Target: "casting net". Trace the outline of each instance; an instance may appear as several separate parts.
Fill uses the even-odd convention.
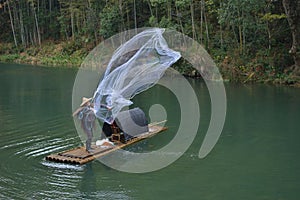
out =
[[[136,35],[119,47],[114,53],[107,67],[102,80],[99,84],[94,94],[94,106],[96,117],[103,121],[111,124],[121,109],[134,103],[131,100],[134,96],[146,90],[156,84],[162,76],[167,68],[177,61],[181,57],[180,53],[169,48],[167,43],[163,36],[164,29],[155,28],[146,30]]]

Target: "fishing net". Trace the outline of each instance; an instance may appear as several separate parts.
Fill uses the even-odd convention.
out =
[[[162,76],[167,68],[177,61],[181,57],[180,53],[169,48],[167,43],[163,36],[164,29],[155,28],[146,30],[136,35],[119,47],[114,53],[107,67],[102,80],[99,84],[94,94],[94,107],[96,116],[104,122],[111,124],[121,109],[134,103],[130,100],[136,95],[146,90],[156,84]]]

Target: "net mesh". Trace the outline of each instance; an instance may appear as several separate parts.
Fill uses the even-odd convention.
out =
[[[164,29],[155,28],[146,30],[136,35],[119,47],[114,53],[107,67],[102,80],[99,84],[94,94],[94,107],[96,116],[101,120],[110,124],[113,122],[119,112],[125,107],[134,103],[130,100],[136,95],[148,89],[157,83],[164,73],[166,69],[174,63],[181,57],[180,53],[169,48],[167,43],[163,36]]]

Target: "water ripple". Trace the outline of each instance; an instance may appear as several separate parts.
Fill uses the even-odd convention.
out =
[[[42,136],[44,137],[37,136],[31,136],[31,138],[33,137],[33,139],[26,138],[19,139],[21,140],[20,142],[16,141],[11,142],[11,144],[5,145],[2,147],[0,147],[0,150],[3,150],[8,148],[12,148],[17,146],[21,146],[23,145],[32,143],[41,141],[46,139],[50,137],[51,136]]]
[[[61,163],[57,163],[51,162],[44,160],[40,163],[43,165],[50,168],[59,169],[69,169],[79,171],[83,171],[84,167],[80,165],[73,165]]]
[[[42,155],[49,154],[47,153],[55,152],[62,149],[67,149],[67,147],[70,147],[74,145],[72,144],[68,144],[66,145],[62,145],[64,146],[58,145],[54,145],[48,146],[44,148],[39,148],[36,150],[31,151],[25,154],[25,156],[32,156],[36,157]]]

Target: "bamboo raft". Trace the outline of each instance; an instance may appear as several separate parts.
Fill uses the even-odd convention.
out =
[[[119,149],[121,149],[145,139],[149,138],[161,132],[166,130],[168,128],[153,124],[149,124],[149,132],[144,133],[134,138],[133,138],[125,143],[119,143],[121,142],[116,143],[113,145],[92,145],[93,151],[91,152],[86,151],[86,150],[85,146],[83,146],[57,153],[46,156],[46,160],[60,163],[77,164],[81,165],[92,161],[97,158],[99,158],[109,154]]]

